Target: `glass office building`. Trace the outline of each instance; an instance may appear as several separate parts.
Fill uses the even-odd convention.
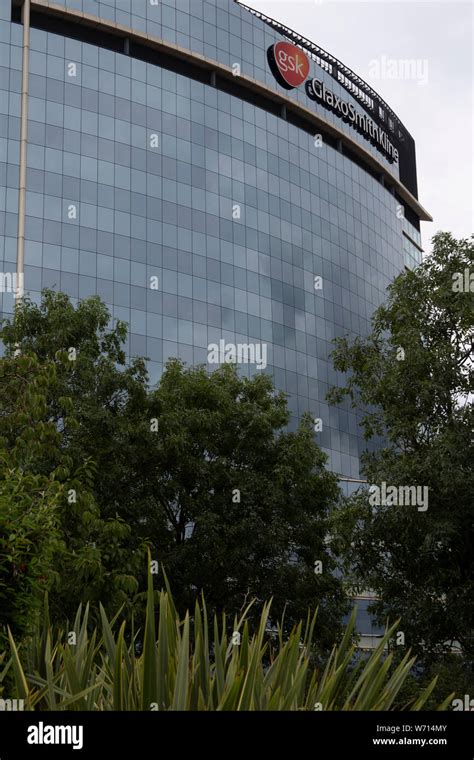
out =
[[[24,291],[37,300],[43,287],[58,288],[77,300],[98,293],[109,306],[113,316],[129,323],[128,355],[147,355],[152,382],[158,379],[168,357],[179,357],[188,364],[211,363],[211,347],[218,346],[217,361],[225,360],[228,346],[243,347],[241,372],[270,371],[278,388],[286,392],[294,421],[306,410],[321,422],[318,440],[330,457],[330,467],[349,484],[359,478],[359,455],[363,444],[353,410],[328,408],[324,395],[337,380],[329,356],[336,335],[365,333],[392,277],[421,258],[419,221],[430,218],[417,199],[414,140],[385,102],[363,81],[327,52],[264,16],[230,0],[0,0],[0,262],[3,314],[12,313],[15,284],[24,273]]]

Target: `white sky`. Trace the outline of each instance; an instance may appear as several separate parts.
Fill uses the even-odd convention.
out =
[[[469,236],[473,230],[474,153],[473,76],[474,3],[451,0],[302,0],[242,0],[245,4],[286,25],[331,53],[369,83],[397,114],[415,140],[416,147],[419,201],[433,217],[434,223],[422,223],[421,232],[425,249],[430,250],[430,237],[439,230],[450,231],[458,238]],[[372,73],[378,69],[370,62],[377,61],[380,73],[384,55],[387,65],[389,60],[412,59],[418,67],[418,78],[375,78]]]

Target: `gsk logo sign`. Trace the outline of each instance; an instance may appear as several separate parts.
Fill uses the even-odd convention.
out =
[[[300,86],[306,79],[309,73],[310,65],[309,60],[305,54],[297,47],[291,43],[280,41],[271,46],[268,50],[267,55],[269,64],[273,74],[281,86],[289,90]]]

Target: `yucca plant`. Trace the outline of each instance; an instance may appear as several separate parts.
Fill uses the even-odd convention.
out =
[[[233,632],[229,636],[226,615],[220,623],[214,618],[211,642],[205,600],[196,604],[193,618],[187,612],[183,619],[177,613],[166,577],[165,588],[159,592],[156,610],[152,575],[149,571],[145,625],[143,631],[133,634],[127,643],[125,620],[114,634],[118,616],[109,621],[102,607],[100,631],[88,632],[89,609],[80,607],[70,631],[52,632],[46,600],[42,629],[19,648],[9,632],[10,660],[0,674],[0,683],[12,668],[16,692],[29,710],[278,710],[382,710],[399,709],[422,710],[435,686],[436,678],[410,703],[401,706],[396,700],[416,660],[408,651],[395,667],[386,647],[398,623],[387,628],[376,649],[365,659],[355,657],[356,647],[352,640],[355,622],[354,610],[341,641],[334,646],[324,668],[316,666],[314,655],[315,614],[299,624],[285,638],[281,624],[273,637],[267,633],[271,601],[264,605],[257,630],[251,636],[247,616],[250,604],[240,618],[234,620]],[[437,709],[444,710],[453,698],[451,694]]]

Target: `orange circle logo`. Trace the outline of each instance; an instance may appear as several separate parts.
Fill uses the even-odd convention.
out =
[[[308,58],[301,49],[289,42],[280,41],[271,46],[268,51],[268,61],[273,74],[282,87],[286,89],[292,89],[301,85],[309,75],[310,63]]]

